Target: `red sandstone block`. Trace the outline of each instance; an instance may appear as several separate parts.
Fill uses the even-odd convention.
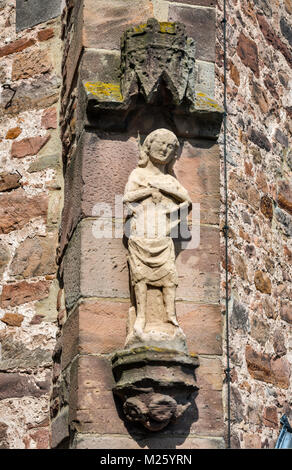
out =
[[[39,41],[45,41],[53,37],[54,35],[54,30],[51,28],[46,28],[48,29],[41,30],[38,32],[37,37]]]
[[[201,223],[214,225],[219,223],[220,197],[220,157],[218,145],[213,142],[207,141],[191,140],[184,142],[182,154],[174,167],[175,173],[179,181],[188,191],[192,201],[200,205],[200,213]]]
[[[4,285],[1,296],[1,308],[6,308],[9,306],[11,307],[23,304],[29,302],[43,299],[47,297],[49,292],[50,282],[48,281],[41,281],[30,283],[25,281],[17,283]]]
[[[5,193],[0,196],[0,234],[7,233],[21,228],[34,218],[39,217],[45,218],[47,213],[47,197],[42,195],[31,197],[27,197],[25,192],[21,189],[17,189],[11,193]]]
[[[208,227],[200,226],[200,243],[198,247],[193,249],[185,249],[180,252],[177,257],[176,264],[178,275],[179,283],[176,296],[177,300],[185,300],[203,303],[219,303],[219,265],[220,261],[219,250],[219,230],[215,227]]]
[[[78,354],[107,354],[123,348],[126,336],[126,325],[129,306],[129,302],[93,301],[87,301],[80,304],[69,317],[64,325],[63,334],[62,367],[65,368],[72,359]]]
[[[282,208],[290,214],[292,215],[292,184],[288,181],[280,181],[278,184],[277,197],[277,201],[280,207]]]
[[[205,305],[177,302],[176,309],[179,323],[186,335],[188,348],[190,353],[205,354],[222,354],[222,339],[221,335],[222,331],[222,325],[220,307],[219,305]]]
[[[79,297],[90,297],[129,298],[129,293],[128,271],[126,256],[126,249],[123,244],[122,239],[98,238],[94,237],[95,224],[96,222],[92,220],[83,220],[75,232],[73,237],[70,242],[64,258],[64,279],[66,303],[67,308],[71,308]]]
[[[47,108],[49,109],[45,110],[42,116],[41,120],[41,124],[43,128],[48,129],[56,129],[57,127],[57,112],[56,108]]]
[[[32,155],[36,155],[43,146],[47,143],[50,138],[50,134],[46,134],[48,135],[42,137],[40,136],[32,137],[23,139],[19,141],[14,141],[12,145],[11,152],[12,157],[20,158]]]
[[[95,133],[91,133],[85,132],[81,138],[76,152],[66,173],[65,182],[65,198],[62,222],[60,249],[62,251],[67,240],[71,235],[80,217],[91,217],[94,215],[98,215],[98,211],[93,212],[95,205],[105,203],[109,205],[113,217],[120,217],[115,208],[115,196],[123,196],[126,183],[131,172],[137,166],[138,156],[138,145],[136,139],[118,135],[112,136],[109,139],[101,138]],[[122,203],[120,206],[122,211]]]
[[[146,22],[148,18],[153,17],[153,9],[151,0],[100,0],[98,7],[100,14],[93,14],[96,10],[96,4],[95,0],[84,0],[83,21],[84,19],[83,40],[83,45],[86,47],[101,49],[120,49],[120,40],[121,36],[125,30],[133,25]]]
[[[69,402],[70,412],[69,418],[71,426],[75,426],[76,430],[80,432],[91,433],[95,432],[101,434],[127,434],[126,428],[117,411],[112,391],[114,382],[110,360],[104,358],[93,356],[81,356],[73,365],[71,369],[70,394]]]
[[[200,366],[196,370],[196,376],[198,385],[201,391],[206,390],[210,390],[218,391],[222,390],[223,378],[223,368],[222,359],[209,356],[199,356]]]
[[[29,47],[35,43],[35,39],[34,39],[21,38],[19,39],[4,46],[0,48],[0,58],[14,53],[19,52]]]
[[[245,35],[242,31],[239,37],[237,48],[237,52],[243,63],[245,65],[251,69],[255,74],[256,77],[259,77],[259,70],[258,51],[256,43]]]
[[[186,25],[186,29],[187,35],[193,38],[196,44],[196,58],[202,60],[215,62],[215,40],[216,22],[215,9],[203,8],[191,8],[187,6],[179,6],[170,4],[169,9],[169,21],[180,22]]]
[[[286,357],[282,357],[278,359],[273,359],[269,354],[256,352],[250,345],[247,345],[245,354],[246,358],[247,367],[250,374],[254,379],[274,384],[278,387],[286,389],[289,387],[290,381],[290,366],[288,361]]]

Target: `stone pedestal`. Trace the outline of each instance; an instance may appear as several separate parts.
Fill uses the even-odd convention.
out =
[[[191,404],[190,398],[198,389],[194,373],[195,368],[199,366],[199,361],[196,355],[190,356],[174,350],[144,347],[117,352],[112,359],[113,371],[116,382],[113,392],[123,400],[123,410],[126,417],[130,422],[140,423],[147,429],[151,431],[159,431],[181,416]]]

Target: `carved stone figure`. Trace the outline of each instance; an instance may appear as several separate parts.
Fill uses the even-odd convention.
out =
[[[191,202],[188,193],[175,177],[172,168],[178,155],[179,142],[174,133],[166,129],[158,129],[149,134],[142,145],[138,168],[134,169],[130,176],[125,190],[124,201],[128,207],[130,215],[130,234],[128,243],[129,257],[128,255],[133,304],[130,309],[128,332],[126,346],[136,346],[140,344],[154,346],[175,347],[182,351],[186,351],[184,335],[178,324],[175,309],[175,294],[177,283],[177,274],[175,264],[175,253],[172,232],[179,224],[181,214],[187,215]]]

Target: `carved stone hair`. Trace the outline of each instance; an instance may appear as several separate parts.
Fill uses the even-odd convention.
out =
[[[168,163],[167,168],[167,173],[173,174],[173,166],[178,156],[177,153],[180,144],[176,136],[172,131],[162,128],[151,132],[145,139],[143,143],[140,147],[140,156],[138,164],[139,167],[145,167],[147,164],[149,159],[151,146],[157,135],[163,135],[161,134],[167,135],[172,138],[175,144],[176,150],[176,156],[172,160],[172,161]]]

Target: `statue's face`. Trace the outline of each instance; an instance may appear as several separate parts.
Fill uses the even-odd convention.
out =
[[[150,158],[155,162],[161,164],[166,164],[170,162],[175,157],[177,148],[177,143],[176,138],[169,134],[158,134],[152,142],[150,149]]]

